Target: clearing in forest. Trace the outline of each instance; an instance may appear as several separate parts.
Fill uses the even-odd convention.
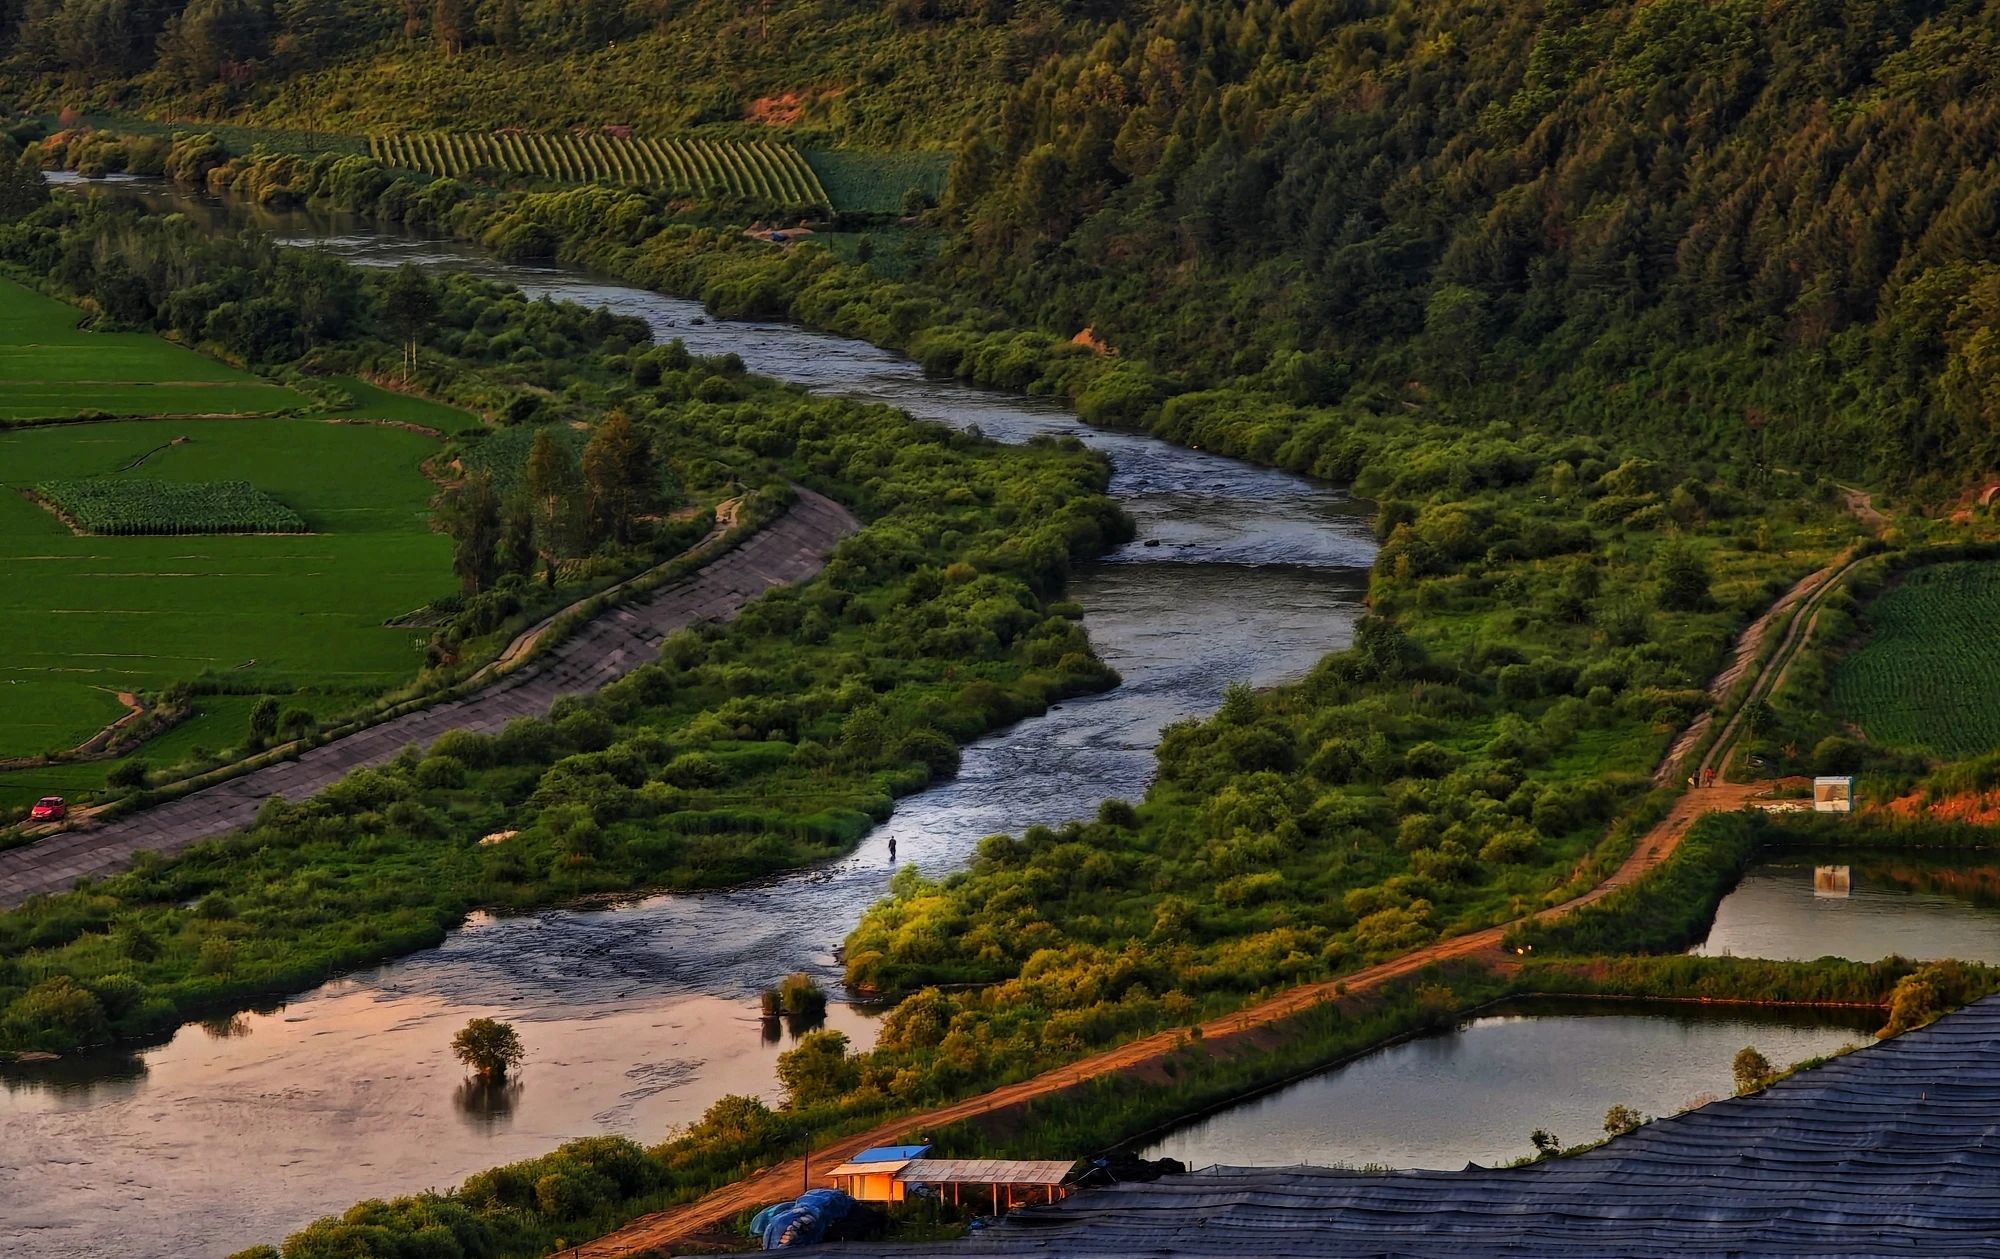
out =
[[[185,416],[269,414],[309,406],[304,396],[147,333],[98,333],[80,329],[80,310],[0,278],[0,423],[68,419],[95,414]]]
[[[1865,610],[1870,639],[1838,665],[1831,682],[1835,714],[1858,725],[1871,741],[1916,749],[1953,759],[2000,747],[2000,637],[1993,629],[2000,621],[2000,561],[1962,561],[1917,568]]]

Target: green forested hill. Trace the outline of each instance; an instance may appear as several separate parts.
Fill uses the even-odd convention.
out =
[[[44,109],[110,107],[358,134],[401,129],[439,131],[515,126],[544,131],[574,125],[626,124],[656,133],[709,124],[783,125],[788,131],[870,146],[943,147],[1054,53],[1086,44],[1094,27],[1055,6],[979,0],[893,0],[887,3],[690,0],[274,0],[0,0],[0,64],[17,93]]]
[[[1469,0],[1269,0],[1116,6],[991,0],[655,5],[543,0],[195,0],[184,9],[124,0],[0,0],[0,40],[17,93],[39,105],[90,104],[344,132],[621,123],[657,128],[726,124],[831,145],[961,149],[944,220],[956,236],[942,275],[1065,337],[1085,326],[1125,353],[1176,366],[1171,388],[1250,377],[1302,404],[1336,402],[1358,381],[1504,414],[1856,475],[1953,483],[2000,463],[2000,271],[2000,6],[1975,0],[1673,0],[1504,4]]]
[[[1575,424],[1727,446],[1770,441],[1770,456],[1863,474],[1958,474],[2000,462],[2000,363],[1991,327],[2000,305],[2000,89],[1994,84],[2000,5],[1812,0],[1383,4],[1360,0],[1169,6],[1036,73],[961,157],[951,208],[967,228],[958,268],[1051,324],[1090,325],[1114,344],[1200,364],[1213,375],[1292,372],[1302,394],[1337,391],[1350,372],[1490,398],[1495,412],[1566,409]]]

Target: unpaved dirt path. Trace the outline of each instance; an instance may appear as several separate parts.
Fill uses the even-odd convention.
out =
[[[1686,790],[1610,876],[1584,893],[1519,920],[1452,937],[1342,977],[1302,985],[1201,1025],[1202,1038],[1209,1042],[1254,1030],[1344,996],[1359,996],[1440,962],[1480,958],[1502,965],[1501,941],[1518,924],[1561,917],[1631,885],[1669,857],[1694,821],[1708,812],[1741,810],[1766,789],[1762,784],[1728,784],[1718,777],[1715,785]],[[1151,1066],[1187,1043],[1187,1029],[1174,1028],[1135,1040],[1022,1081],[945,1106],[889,1121],[812,1152],[812,1166],[823,1171],[872,1146],[901,1143],[907,1137],[1010,1108],[1106,1075]],[[614,1232],[562,1254],[580,1259],[613,1259],[671,1253],[743,1213],[795,1196],[807,1173],[804,1159],[794,1158],[716,1190],[693,1202],[636,1219]],[[1792,586],[1739,636],[1730,664],[1709,688],[1719,703],[1752,668],[1774,621],[1787,610],[1809,600],[1757,678],[1750,700],[1768,693],[1806,633],[1809,616],[1855,560],[1846,554]],[[1696,768],[1697,773],[1721,765],[1739,732],[1747,701]],[[1678,781],[1678,763],[1706,729],[1706,712],[1677,739],[1664,767],[1676,770],[1664,782]]]
[[[1736,712],[1700,763],[1690,769],[1683,762],[1711,728],[1715,712],[1757,665],[1757,658],[1775,624],[1790,610],[1809,601],[1815,608],[1858,560],[1850,553],[1844,553],[1829,564],[1803,578],[1770,605],[1738,635],[1728,665],[1712,679],[1707,691],[1713,706],[1696,717],[1677,737],[1654,775],[1655,786],[1673,787],[1688,774],[1716,767],[1716,751],[1726,750],[1736,737],[1752,700],[1769,694],[1773,687],[1762,684]],[[1786,635],[1766,666],[1786,663],[1802,638],[1806,617],[1794,617]]]
[[[0,909],[15,906],[33,894],[65,890],[79,878],[121,870],[140,851],[172,852],[249,825],[267,797],[304,800],[355,769],[388,761],[410,744],[425,744],[450,729],[496,732],[516,717],[542,715],[559,696],[594,691],[656,658],[659,640],[675,629],[709,620],[727,620],[767,590],[808,579],[820,572],[839,540],[860,527],[852,515],[830,499],[802,490],[789,512],[704,567],[595,618],[547,653],[479,690],[356,731],[299,755],[95,827],[67,830],[0,853]]]

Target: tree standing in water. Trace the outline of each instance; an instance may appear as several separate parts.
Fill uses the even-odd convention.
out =
[[[518,1034],[511,1025],[489,1018],[474,1018],[454,1036],[451,1047],[455,1056],[483,1082],[498,1083],[505,1080],[508,1071],[524,1059],[524,1050]]]

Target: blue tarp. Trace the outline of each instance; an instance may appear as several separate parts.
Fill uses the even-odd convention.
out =
[[[793,1202],[766,1209],[755,1218],[764,1222],[760,1235],[762,1249],[769,1250],[816,1244],[824,1240],[829,1228],[847,1218],[856,1209],[857,1201],[844,1192],[831,1189],[817,1189],[806,1192]]]
[[[851,1163],[864,1163],[913,1160],[924,1157],[932,1147],[928,1144],[885,1146],[865,1149],[847,1161]]]

